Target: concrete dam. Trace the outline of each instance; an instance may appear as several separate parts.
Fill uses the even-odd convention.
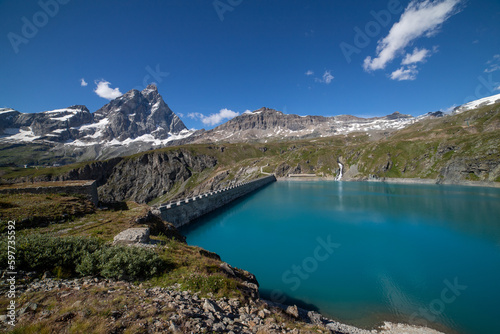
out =
[[[232,186],[215,191],[206,193],[174,202],[164,204],[158,207],[161,213],[161,218],[166,221],[171,223],[176,227],[180,227],[187,224],[195,219],[200,217],[225,205],[262,187],[277,180],[274,175],[269,175],[252,181],[240,183]]]

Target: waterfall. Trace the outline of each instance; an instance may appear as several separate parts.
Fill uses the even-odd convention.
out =
[[[343,164],[340,162],[338,162],[338,163],[340,170],[339,174],[335,179],[335,181],[340,181],[343,175]]]

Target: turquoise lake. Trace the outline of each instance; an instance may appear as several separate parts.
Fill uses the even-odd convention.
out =
[[[500,333],[500,189],[441,185],[402,185],[364,182],[303,181],[278,181],[202,218],[181,231],[187,235],[187,244],[199,246],[219,254],[224,261],[254,273],[259,281],[261,294],[263,298],[316,310],[333,319],[365,328],[372,328],[384,321],[401,322],[432,327],[447,333]]]

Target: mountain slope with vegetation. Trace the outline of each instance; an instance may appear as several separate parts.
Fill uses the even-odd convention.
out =
[[[153,150],[122,158],[42,169],[4,168],[0,171],[3,182],[66,180],[79,179],[98,179],[100,199],[109,202],[131,200],[141,203],[154,204],[218,189],[234,183],[254,179],[265,173],[275,173],[279,178],[292,174],[313,174],[326,177],[335,177],[340,173],[339,161],[343,166],[343,180],[359,180],[391,178],[409,178],[432,179],[439,183],[457,183],[471,181],[500,182],[500,103],[446,117],[423,120],[378,140],[364,133],[356,133],[315,139],[261,143],[195,144]]]

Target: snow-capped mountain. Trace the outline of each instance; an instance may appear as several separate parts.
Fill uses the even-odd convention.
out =
[[[317,116],[302,116],[291,114],[285,114],[277,110],[266,108],[262,108],[251,112],[246,112],[213,129],[189,138],[189,142],[215,142],[219,141],[228,142],[256,141],[281,140],[306,138],[325,137],[336,135],[343,135],[355,132],[361,132],[371,134],[384,134],[402,129],[409,125],[424,119],[446,117],[445,113],[441,111],[431,112],[416,117],[395,112],[389,115],[381,117],[363,118],[347,115],[342,115],[329,117]],[[454,113],[461,112],[500,102],[500,94],[470,102],[454,109]]]
[[[500,102],[500,94],[499,94],[487,97],[473,101],[470,102],[460,106],[454,109],[453,113],[459,113],[465,111],[474,109]]]
[[[0,109],[0,142],[49,142],[75,146],[84,146],[99,145],[103,146],[126,145],[136,142],[162,145],[170,141],[188,136],[192,133],[188,130],[180,119],[172,111],[164,101],[154,85],[150,85],[141,92],[132,90],[110,102],[92,114],[85,106],[74,106],[67,108],[31,114],[24,114],[12,109]]]
[[[277,110],[266,108],[262,108],[252,112],[248,112],[236,117],[221,125],[200,135],[197,139],[191,138],[197,142],[218,141],[236,142],[241,141],[265,141],[271,139],[286,139],[303,138],[324,137],[355,132],[364,132],[391,131],[403,128],[416,120],[413,116],[401,114],[397,112],[384,117],[364,118],[346,115],[329,117],[317,116],[302,116],[291,114],[285,114]]]
[[[37,150],[50,150],[50,156],[59,158],[61,162],[109,158],[128,155],[164,146],[196,143],[219,142],[266,142],[270,140],[289,140],[343,135],[355,132],[367,133],[375,138],[383,136],[425,119],[450,116],[440,111],[432,112],[416,117],[395,112],[383,117],[363,118],[347,115],[327,117],[321,116],[302,116],[283,113],[273,109],[263,108],[250,112],[246,112],[209,131],[202,130],[194,131],[188,130],[180,119],[167,105],[158,92],[156,86],[151,85],[142,91],[132,90],[108,103],[93,114],[84,106],[76,105],[71,107],[32,114],[24,114],[13,109],[0,108],[0,144],[24,143],[43,144],[45,148],[37,148]],[[455,109],[454,113],[462,112],[500,101],[500,94],[467,103]]]
[[[71,128],[92,122],[92,115],[85,106],[73,106],[68,108],[29,114],[24,114],[12,109],[0,109],[0,141],[16,142],[49,141],[60,142],[68,140],[79,133],[71,132]]]
[[[135,140],[157,142],[166,142],[173,136],[187,131],[187,129],[178,116],[174,114],[162,98],[158,92],[156,86],[150,85],[141,92],[136,90],[132,90],[112,101],[94,113],[94,122],[92,125],[80,127],[80,131],[86,135],[82,139],[86,138],[107,141],[116,144]]]

